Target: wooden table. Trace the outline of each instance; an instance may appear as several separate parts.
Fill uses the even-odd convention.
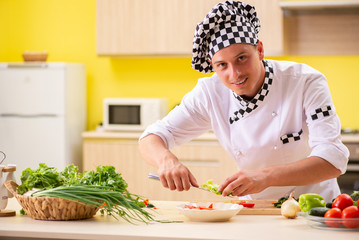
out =
[[[119,240],[127,239],[132,240],[144,240],[165,239],[182,240],[219,239],[223,240],[232,239],[273,239],[277,240],[286,239],[296,240],[315,239],[336,240],[340,239],[351,240],[359,240],[359,231],[339,231],[316,229],[309,226],[303,218],[299,217],[293,220],[286,219],[279,215],[237,215],[227,222],[206,223],[204,222],[189,222],[175,207],[182,202],[162,201],[155,202],[157,209],[156,219],[177,220],[184,222],[178,223],[160,223],[132,225],[122,220],[118,221],[109,216],[105,216],[97,215],[90,219],[77,221],[46,221],[34,220],[27,216],[22,216],[17,212],[16,217],[4,217],[0,218],[0,239],[12,239],[7,237],[17,237],[13,239],[23,239],[29,238],[40,239],[91,239],[110,240],[114,239]],[[10,199],[7,209],[15,209],[19,211],[20,207],[15,199]]]

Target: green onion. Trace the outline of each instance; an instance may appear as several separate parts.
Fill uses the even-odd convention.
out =
[[[40,197],[42,196],[55,197],[69,200],[84,204],[90,205],[104,210],[107,214],[112,216],[117,219],[116,215],[131,223],[139,222],[148,223],[156,221],[150,213],[140,207],[138,203],[139,196],[130,193],[124,194],[118,191],[113,191],[110,187],[93,185],[75,185],[71,186],[62,186],[40,191],[33,193],[33,196]]]

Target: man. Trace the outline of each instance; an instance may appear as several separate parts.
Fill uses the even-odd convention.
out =
[[[200,79],[194,89],[185,96],[180,105],[173,110],[163,119],[148,127],[141,137],[139,144],[141,154],[147,162],[157,167],[162,185],[167,188],[180,191],[187,190],[192,186],[199,186],[194,176],[178,159],[170,150],[173,146],[182,144],[203,133],[212,130],[225,150],[232,156],[238,166],[239,170],[223,182],[219,189],[224,196],[230,193],[236,196],[250,195],[253,199],[277,199],[294,190],[296,197],[303,193],[313,192],[321,194],[328,202],[341,193],[335,178],[345,172],[349,154],[347,149],[340,140],[340,122],[335,110],[325,78],[322,74],[308,66],[299,63],[265,60],[263,43],[258,38],[260,24],[254,7],[243,2],[226,1],[215,6],[197,26],[193,44],[192,68],[206,73],[215,72],[212,76]]]

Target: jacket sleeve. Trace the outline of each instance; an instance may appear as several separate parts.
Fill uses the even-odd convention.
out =
[[[160,136],[170,150],[175,146],[183,144],[200,135],[210,130],[211,126],[210,120],[208,114],[208,99],[201,83],[201,81],[199,81],[193,90],[185,95],[180,104],[173,109],[167,116],[160,120],[149,126],[141,136],[140,139],[150,134],[154,134]]]
[[[341,127],[339,118],[336,112],[325,76],[316,71],[306,80],[306,84],[304,94],[304,109],[309,132],[309,144],[312,149],[310,156],[317,156],[322,158],[329,162],[342,172],[342,174],[345,173],[347,167],[349,152],[345,145],[341,141]]]

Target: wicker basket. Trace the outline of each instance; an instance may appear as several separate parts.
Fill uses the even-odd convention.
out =
[[[15,182],[10,180],[5,183],[6,188],[14,195],[21,206],[28,216],[34,219],[43,220],[72,220],[87,219],[93,217],[98,210],[98,208],[91,206],[64,199],[52,197],[36,197],[24,196],[17,193],[16,190],[18,186]]]
[[[46,62],[48,55],[48,53],[46,52],[31,52],[27,51],[22,54],[24,55],[22,55],[25,62]]]

